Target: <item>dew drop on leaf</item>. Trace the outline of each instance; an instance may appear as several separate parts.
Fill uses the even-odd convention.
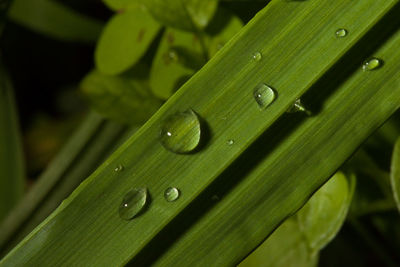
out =
[[[174,187],[170,187],[166,189],[164,193],[164,197],[168,202],[172,202],[177,200],[180,196],[180,190]]]
[[[261,83],[255,87],[253,94],[254,98],[261,109],[264,109],[271,105],[276,98],[276,92],[269,86],[265,84]]]
[[[287,113],[290,113],[303,112],[310,116],[312,114],[308,109],[307,111],[306,107],[302,104],[301,99],[297,99],[293,104],[287,111]]]
[[[188,111],[182,112],[177,113],[170,116],[163,122],[161,129],[160,139],[161,143],[166,149],[175,153],[188,153],[192,151],[199,145],[200,141],[201,131],[200,122],[199,118],[193,110],[189,109]]]
[[[228,143],[226,144],[230,146],[234,144],[234,140],[230,139],[229,140],[228,139],[226,143]]]
[[[114,169],[115,172],[121,172],[124,168],[122,164],[118,164],[120,165],[117,165]]]
[[[119,214],[122,219],[126,220],[130,220],[134,218],[143,209],[146,203],[148,194],[146,188],[135,188],[125,194],[121,203],[119,207]]]
[[[259,52],[255,52],[253,55],[253,60],[258,62],[259,61],[262,59],[262,54]]]
[[[372,57],[363,62],[363,66],[362,67],[363,71],[370,71],[375,70],[381,67],[383,63],[384,62],[380,59],[373,57]]]
[[[339,29],[335,32],[336,36],[336,37],[341,38],[346,37],[348,33],[348,31],[346,29],[342,28]]]

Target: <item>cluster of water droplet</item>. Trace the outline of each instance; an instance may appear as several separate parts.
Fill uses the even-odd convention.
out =
[[[190,153],[196,149],[200,143],[201,133],[201,125],[199,117],[191,108],[183,112],[179,112],[171,115],[165,119],[161,127],[160,140],[161,144],[169,151],[180,154]],[[139,214],[144,208],[148,200],[148,192],[147,188],[135,188],[126,193],[120,205],[119,210],[120,217],[126,220],[130,220]],[[277,92],[270,86],[264,83],[260,83],[253,89],[253,97],[259,108],[263,110],[270,106],[274,102],[277,97]],[[371,71],[380,68],[383,64],[383,60],[373,57],[363,62],[362,67],[363,71]],[[164,192],[164,197],[167,202],[175,202],[180,196],[180,190],[175,187],[168,187]],[[304,106],[298,98],[287,111],[288,113],[299,112],[304,112],[308,115],[312,114]],[[341,28],[335,31],[336,38],[345,38],[348,34],[348,30]],[[258,62],[262,60],[262,53],[257,51],[252,56],[253,61]],[[171,59],[177,59],[177,53],[172,50],[168,52]],[[114,172],[120,172],[125,168],[120,164],[114,168]],[[230,139],[225,142],[229,146],[234,145],[234,139]]]

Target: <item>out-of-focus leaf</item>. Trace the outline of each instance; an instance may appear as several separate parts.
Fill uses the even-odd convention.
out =
[[[15,22],[34,31],[41,33],[53,38],[65,41],[73,41],[93,43],[97,40],[103,26],[103,23],[97,20],[78,13],[73,10],[62,5],[59,1],[43,0],[14,0],[9,11],[9,17]]]
[[[400,212],[400,138],[396,141],[392,157],[391,169],[391,173],[390,177],[391,183],[392,188],[395,201]]]
[[[219,8],[216,14],[210,24],[207,28],[207,32],[210,36],[209,40],[208,49],[209,56],[210,58],[228,42],[243,26],[243,22],[236,16],[232,13],[225,9]]]
[[[111,76],[105,75],[95,70],[88,74],[81,83],[81,87],[93,108],[106,117],[120,122],[133,124],[134,123],[143,123],[160,107],[161,102],[152,95],[149,88],[143,83],[124,76]]]
[[[355,177],[351,176],[348,180],[343,173],[337,173],[323,186],[318,190],[302,209],[298,212],[297,216],[300,229],[307,240],[309,247],[313,253],[316,253],[332,240],[336,235],[344,222],[350,206],[355,186]]]
[[[337,173],[310,198],[303,208],[298,211],[296,215],[288,219],[258,248],[243,261],[239,266],[242,267],[262,266],[281,267],[291,266],[296,267],[316,266],[318,261],[318,256],[319,250],[329,243],[338,232],[344,222],[351,200],[355,184],[355,177],[348,178],[342,173]]]
[[[18,122],[15,104],[11,83],[2,66],[0,66],[0,220],[10,211],[21,197],[23,193],[24,185],[24,165],[22,149],[19,130],[18,127]]]
[[[96,48],[95,55],[96,67],[102,72],[106,74],[113,75],[118,74],[126,70],[135,64],[143,55],[147,50],[152,41],[158,33],[160,26],[146,11],[141,8],[133,8],[119,14],[116,14],[108,23],[104,29]]]
[[[196,34],[185,32],[171,28],[167,28],[163,35],[152,65],[150,76],[150,85],[154,94],[159,98],[166,99],[170,97],[195,71],[184,62],[198,61],[198,57],[203,53],[201,44],[199,38]]]
[[[237,266],[242,267],[256,267],[260,266],[271,267],[308,267],[317,266],[318,260],[318,255],[313,256],[309,255],[309,249],[303,235],[299,230],[299,226],[295,218],[288,218],[281,226],[275,230],[267,240],[243,261]]]
[[[205,28],[213,16],[218,7],[218,0],[142,0],[143,4],[147,7],[150,13],[158,20],[164,24],[172,27],[184,30],[193,31]]]
[[[135,7],[139,5],[139,0],[103,0],[104,3],[111,9],[115,11],[123,11],[127,9],[128,8]]]

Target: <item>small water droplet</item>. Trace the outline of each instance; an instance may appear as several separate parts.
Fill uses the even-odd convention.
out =
[[[363,62],[363,66],[362,67],[363,71],[371,71],[380,68],[382,66],[383,62],[382,60],[374,57],[372,57]]]
[[[310,116],[312,113],[308,110],[306,108],[302,103],[300,99],[297,99],[293,104],[287,111],[288,113],[303,112]]]
[[[160,137],[162,145],[167,149],[173,152],[178,153],[187,153],[193,151],[197,147],[200,142],[201,131],[199,118],[193,110],[190,109],[186,111],[174,114],[168,117],[164,122],[161,128],[161,132]]]
[[[120,164],[114,168],[115,173],[116,172],[120,172],[124,169],[123,165]]]
[[[335,32],[336,36],[336,37],[341,38],[342,38],[347,36],[348,32],[346,29],[342,28],[340,29],[339,29]]]
[[[259,61],[262,59],[262,54],[259,52],[255,52],[253,55],[253,60],[258,62]]]
[[[135,188],[125,194],[121,203],[119,207],[119,214],[122,219],[126,220],[130,220],[134,218],[144,207],[146,203],[147,199],[147,189],[145,188]]]
[[[178,53],[173,49],[170,49],[168,52],[168,56],[171,61],[177,62],[179,59]]]
[[[261,83],[254,89],[253,95],[260,108],[264,109],[271,105],[276,98],[276,92],[269,86],[265,84]]]
[[[226,143],[228,143],[226,144],[230,146],[234,144],[234,140],[230,139],[229,140],[228,139]]]
[[[177,200],[180,196],[180,190],[174,187],[170,187],[166,189],[164,193],[164,197],[168,202],[172,202]]]

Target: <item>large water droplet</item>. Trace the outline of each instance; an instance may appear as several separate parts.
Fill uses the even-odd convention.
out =
[[[180,193],[179,189],[178,189],[174,187],[170,187],[165,190],[164,195],[165,199],[169,202],[171,202],[175,201],[180,197]]]
[[[255,52],[253,55],[253,60],[256,61],[260,61],[262,58],[262,54],[259,52]]]
[[[197,147],[200,142],[201,131],[199,118],[193,110],[190,109],[186,111],[174,114],[168,117],[164,122],[161,128],[161,142],[164,147],[169,150],[176,153],[187,153],[193,151]]]
[[[336,37],[341,38],[342,38],[347,36],[348,32],[346,29],[342,28],[340,29],[339,29],[335,32],[336,36]]]
[[[260,108],[264,109],[271,105],[272,103],[276,98],[276,94],[274,90],[269,86],[265,84],[261,83],[254,89],[253,95]]]
[[[374,57],[373,57],[371,58],[370,58],[365,61],[364,62],[362,67],[363,69],[363,71],[371,71],[380,68],[382,66],[383,62],[382,60]]]
[[[130,220],[134,218],[144,207],[146,203],[147,199],[147,189],[145,188],[135,188],[125,194],[121,203],[119,207],[119,214],[122,219],[126,220]]]

